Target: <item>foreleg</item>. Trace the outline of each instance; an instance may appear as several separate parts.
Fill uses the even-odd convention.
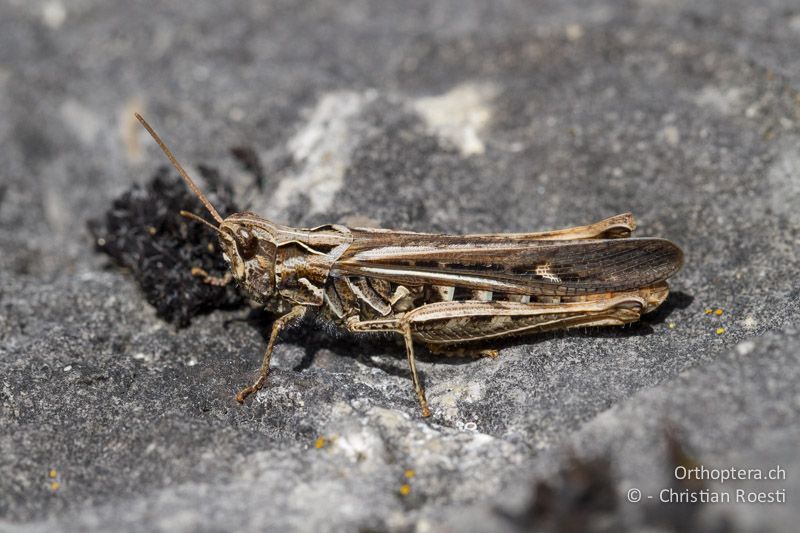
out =
[[[258,379],[252,385],[241,390],[237,393],[236,398],[237,402],[243,403],[246,397],[262,388],[267,378],[269,371],[269,366],[271,357],[275,343],[280,332],[290,323],[301,318],[306,313],[306,307],[302,306],[295,306],[286,314],[277,318],[273,324],[271,332],[262,363]]]

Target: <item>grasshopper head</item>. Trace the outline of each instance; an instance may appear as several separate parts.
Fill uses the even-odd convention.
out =
[[[233,275],[243,290],[247,292],[249,297],[259,303],[265,303],[273,295],[275,288],[275,265],[276,249],[275,240],[266,223],[253,223],[253,213],[238,213],[223,219],[177,160],[171,151],[142,116],[136,113],[136,117],[156,142],[184,180],[187,185],[203,204],[219,227],[194,214],[181,211],[182,215],[203,223],[218,233],[223,252],[223,257],[229,264]]]
[[[223,258],[228,262],[234,277],[242,288],[247,292],[249,297],[259,303],[264,303],[273,294],[275,287],[275,265],[276,247],[271,234],[240,220],[240,214],[234,214],[222,221],[219,228],[219,237],[223,252]]]

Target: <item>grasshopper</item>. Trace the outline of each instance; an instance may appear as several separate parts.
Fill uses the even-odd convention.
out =
[[[424,344],[433,354],[497,356],[497,350],[474,348],[474,342],[559,329],[595,326],[618,326],[632,323],[664,302],[669,292],[667,281],[683,264],[682,250],[669,240],[653,238],[629,238],[636,225],[631,213],[620,214],[586,226],[536,233],[480,234],[462,236],[367,228],[331,224],[310,228],[295,228],[275,223],[248,211],[222,218],[150,125],[138,113],[136,116],[216,222],[216,226],[196,214],[180,211],[182,215],[205,224],[216,232],[230,270],[222,277],[213,277],[195,267],[191,272],[207,283],[221,286],[235,280],[250,299],[276,315],[257,380],[237,393],[238,403],[264,386],[269,372],[271,355],[281,330],[312,312],[348,331],[358,333],[395,333],[403,337],[414,390],[424,418],[431,414],[416,368],[414,342]]]

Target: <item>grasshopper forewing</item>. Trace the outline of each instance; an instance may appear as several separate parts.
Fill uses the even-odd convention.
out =
[[[539,233],[484,234],[461,236],[329,225],[312,228],[294,228],[277,224],[249,212],[237,213],[222,219],[150,126],[137,116],[220,226],[209,224],[217,233],[231,271],[225,278],[213,278],[196,268],[192,271],[207,283],[224,284],[234,279],[250,298],[276,314],[258,379],[235,396],[239,402],[263,387],[278,334],[285,326],[313,311],[337,326],[353,332],[392,332],[403,336],[414,389],[424,417],[431,414],[416,369],[414,342],[423,343],[432,353],[497,355],[495,350],[474,348],[474,342],[557,329],[628,324],[658,307],[669,295],[666,280],[680,269],[683,262],[682,250],[668,240],[652,238],[629,238],[636,225],[631,214],[618,215],[590,225]]]

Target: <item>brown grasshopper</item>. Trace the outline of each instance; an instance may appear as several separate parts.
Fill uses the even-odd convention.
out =
[[[148,123],[138,113],[137,117],[217,223],[218,227],[191,213],[180,213],[205,224],[217,232],[230,271],[221,278],[212,277],[198,268],[192,271],[208,284],[223,285],[235,280],[249,298],[279,316],[273,324],[257,381],[237,393],[238,403],[262,388],[268,376],[270,360],[277,337],[283,328],[314,310],[341,328],[357,333],[390,332],[402,335],[415,391],[424,418],[431,415],[415,366],[414,341],[419,342],[435,353],[497,356],[497,350],[464,348],[473,342],[558,329],[629,324],[658,307],[669,295],[666,280],[683,266],[683,251],[670,241],[653,238],[628,238],[636,227],[632,214],[620,214],[590,225],[539,233],[481,234],[462,236],[352,227],[334,224],[305,229],[276,224],[248,211],[222,218]]]

